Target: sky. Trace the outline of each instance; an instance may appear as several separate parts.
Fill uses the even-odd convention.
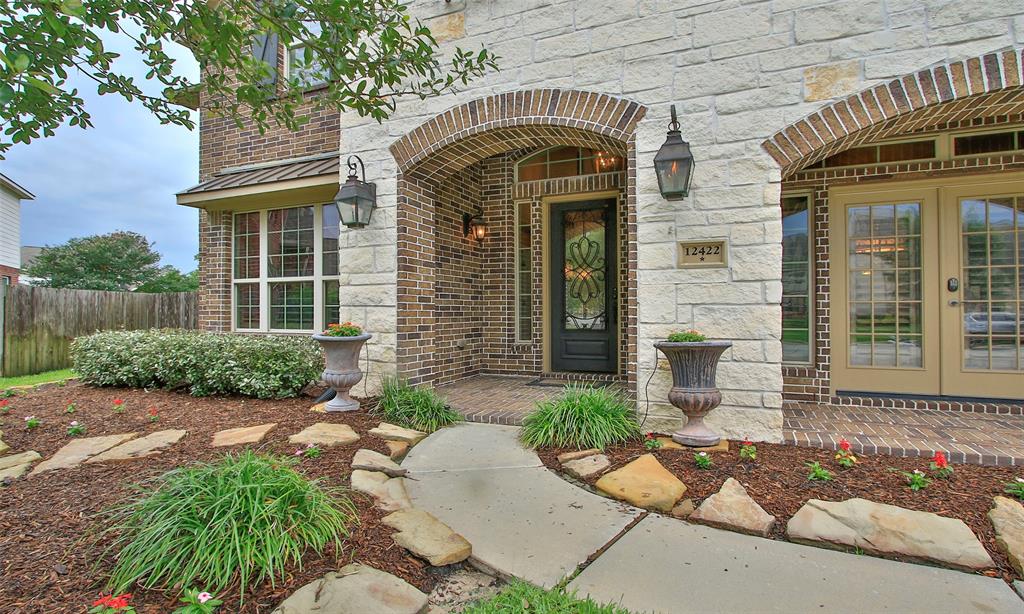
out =
[[[61,244],[71,238],[124,230],[140,233],[155,243],[154,247],[162,256],[162,262],[187,272],[196,268],[195,256],[198,250],[198,210],[176,205],[174,194],[198,182],[198,131],[159,123],[140,103],[128,103],[118,95],[96,95],[95,85],[83,78],[76,81],[95,126],[87,130],[65,125],[56,131],[56,136],[14,146],[0,162],[0,171],[35,195],[35,200],[22,202],[22,245],[44,246]],[[146,68],[129,46],[108,35],[104,41],[109,49],[122,53],[118,69],[141,80]],[[181,59],[179,70],[194,80],[199,70],[186,49],[178,48],[171,55]]]

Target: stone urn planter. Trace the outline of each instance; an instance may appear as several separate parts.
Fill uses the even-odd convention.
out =
[[[681,410],[687,418],[686,424],[672,435],[672,439],[682,445],[698,447],[715,446],[722,438],[705,425],[703,418],[722,402],[721,392],[716,386],[716,371],[720,355],[733,344],[723,341],[703,341],[681,342],[662,341],[654,344],[668,359],[673,377],[673,385],[668,396],[670,403]]]
[[[314,334],[312,338],[321,344],[325,354],[325,369],[321,378],[335,391],[336,396],[325,405],[326,412],[337,412],[354,411],[359,409],[359,402],[349,397],[349,390],[364,378],[359,366],[359,359],[363,346],[373,335],[366,333],[352,336],[337,336],[322,334]]]

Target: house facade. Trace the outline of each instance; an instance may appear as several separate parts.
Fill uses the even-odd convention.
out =
[[[21,210],[21,200],[34,200],[34,195],[4,175],[0,174],[0,284],[9,285],[18,283],[21,266],[21,234],[20,230]]]
[[[319,113],[300,132],[240,130],[225,119],[202,115],[200,183],[178,195],[178,203],[201,209],[201,327],[217,331],[307,333],[339,319],[361,322],[375,336],[368,348],[371,375],[390,372],[434,386],[483,373],[621,382],[656,431],[677,426],[681,416],[664,400],[672,379],[652,346],[673,331],[692,329],[732,342],[717,371],[724,402],[707,420],[728,436],[780,440],[784,403],[825,403],[869,407],[919,407],[1020,413],[1024,395],[1024,4],[1017,2],[811,0],[721,1],[414,0],[410,11],[429,26],[444,48],[485,46],[499,55],[499,70],[444,98],[400,101],[391,119],[381,124],[349,114]],[[673,104],[695,160],[691,190],[682,201],[662,197],[652,160],[665,141]],[[348,173],[345,161],[357,154],[376,188],[376,209],[367,228],[340,228],[333,197]],[[293,50],[279,49],[276,68],[285,72]]]

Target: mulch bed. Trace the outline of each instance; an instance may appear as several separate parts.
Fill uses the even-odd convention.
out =
[[[210,448],[211,435],[218,430],[274,422],[278,424],[258,446],[258,450],[291,456],[299,447],[287,441],[288,436],[315,422],[348,423],[362,438],[348,446],[325,447],[321,458],[303,460],[298,469],[311,478],[322,478],[331,486],[348,486],[351,460],[357,449],[366,448],[388,454],[384,441],[366,433],[380,422],[363,410],[344,414],[313,414],[309,410],[316,395],[284,400],[257,400],[240,397],[195,398],[183,393],[134,389],[101,389],[70,383],[67,387],[47,386],[12,398],[8,413],[0,416],[0,428],[12,454],[33,449],[47,459],[70,440],[65,431],[73,419],[88,426],[84,437],[129,432],[144,434],[171,428],[189,431],[182,440],[155,456],[116,463],[88,465],[17,480],[0,491],[0,612],[36,613],[85,612],[103,588],[104,572],[111,568],[111,557],[101,558],[102,544],[94,545],[91,535],[103,523],[95,516],[131,492],[130,485],[194,461],[210,461],[242,448]],[[384,514],[375,509],[370,498],[353,492],[360,520],[341,552],[306,553],[302,569],[289,569],[286,578],[273,587],[267,582],[248,594],[240,607],[237,589],[221,594],[226,611],[245,613],[269,612],[289,593],[317,578],[350,562],[360,562],[397,575],[427,593],[441,576],[392,542],[393,530],[379,523]],[[167,613],[176,606],[175,594],[135,589],[132,603],[141,614]],[[32,414],[43,421],[36,430],[25,430],[23,417]],[[114,413],[112,402],[116,397],[126,400],[124,413]],[[155,407],[160,420],[151,423],[147,411]],[[74,415],[64,413],[68,402],[77,405]]]
[[[843,469],[834,461],[835,452],[803,447],[757,443],[757,462],[751,463],[739,460],[739,443],[733,442],[729,452],[712,453],[713,466],[706,470],[698,469],[694,464],[692,451],[661,448],[653,452],[661,463],[688,487],[684,497],[692,498],[695,505],[719,490],[727,478],[734,477],[745,487],[751,497],[777,519],[771,537],[785,541],[785,524],[810,498],[836,502],[858,497],[873,501],[960,519],[970,527],[991,555],[998,569],[987,571],[986,575],[1003,577],[1007,581],[1021,578],[1010,566],[1006,557],[996,545],[994,531],[986,515],[992,506],[992,496],[1003,494],[1004,485],[1022,475],[1020,469],[953,464],[955,475],[947,480],[935,478],[925,490],[913,492],[906,486],[905,477],[896,471],[928,470],[929,459],[860,454],[855,468]],[[648,452],[640,442],[623,446],[610,446],[605,452],[612,464],[605,472],[612,471]],[[816,461],[832,472],[836,479],[828,482],[809,481],[806,463]],[[569,448],[547,448],[538,452],[547,467],[560,473],[557,454],[574,450]],[[601,476],[595,476],[586,480],[592,487]]]

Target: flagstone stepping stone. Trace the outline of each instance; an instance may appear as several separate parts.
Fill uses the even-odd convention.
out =
[[[564,464],[571,461],[576,460],[597,454],[602,450],[595,448],[590,449],[567,452],[560,454],[556,457],[559,463]]]
[[[676,442],[669,437],[665,436],[660,436],[655,438],[661,443],[661,449],[676,450],[684,450],[688,448]]]
[[[253,426],[228,429],[219,431],[214,434],[211,445],[213,447],[219,447],[260,442],[265,437],[268,432],[276,426],[276,423],[271,423]]]
[[[128,441],[95,456],[85,461],[87,464],[111,461],[127,460],[145,457],[157,454],[163,449],[177,442],[184,437],[187,431],[174,429],[155,432],[139,438]]]
[[[330,446],[337,445],[346,445],[359,440],[359,436],[348,424],[316,423],[307,427],[298,433],[289,436],[289,442],[300,444],[313,444]]]
[[[660,464],[653,454],[645,454],[621,468],[602,476],[595,485],[597,489],[617,499],[623,500],[634,505],[663,512],[669,512],[686,491],[688,487]]]
[[[124,433],[122,434],[77,439],[65,445],[50,458],[37,465],[28,476],[32,476],[54,470],[70,468],[77,466],[87,459],[135,437],[136,433]]]
[[[472,548],[469,542],[431,514],[421,509],[412,508],[397,511],[383,518],[382,523],[399,531],[392,536],[395,542],[415,555],[427,560],[432,566],[442,566],[457,563],[469,558],[472,552]]]
[[[997,545],[1006,553],[1010,564],[1018,573],[1024,575],[1024,505],[1012,499],[1000,495],[993,498],[994,508],[988,512],[988,516],[994,527]]]
[[[404,483],[404,478],[399,477],[391,478],[384,473],[357,469],[351,472],[351,486],[353,490],[372,496],[375,500],[375,506],[384,511],[395,511],[412,507]]]
[[[26,473],[33,463],[41,459],[41,455],[35,451],[28,451],[17,454],[0,457],[0,481],[8,479],[12,480],[22,476]]]
[[[379,426],[368,431],[372,435],[379,437],[386,440],[406,442],[413,446],[427,436],[427,433],[412,429],[402,427],[384,422],[381,422]]]
[[[300,588],[279,605],[271,614],[311,614],[319,612],[325,614],[419,614],[427,608],[428,596],[398,577],[365,565],[350,564]]]
[[[855,498],[840,502],[829,502],[811,499],[788,521],[787,535],[791,541],[836,549],[858,548],[870,554],[883,555],[897,555],[965,570],[973,570],[994,567],[992,559],[968,526],[960,520]]]
[[[689,516],[689,520],[699,522],[720,528],[764,537],[768,536],[776,520],[775,516],[769,514],[749,496],[744,487],[736,479],[728,478],[719,491],[704,500],[698,508]]]
[[[610,461],[606,455],[602,454],[596,454],[563,463],[562,467],[564,471],[573,477],[584,479],[602,472],[610,466]]]
[[[1015,591],[1019,594],[1022,599],[1024,599],[1024,581],[1017,580],[1013,582],[1013,587]]]
[[[682,500],[677,504],[673,508],[670,512],[670,515],[676,518],[682,519],[686,519],[695,511],[693,499],[687,498]]]
[[[399,466],[387,456],[372,450],[365,449],[361,449],[356,452],[353,458],[351,465],[352,469],[381,472],[391,477],[401,477],[406,475],[407,471]]]
[[[407,442],[395,441],[387,441],[385,442],[390,454],[390,458],[396,462],[400,462],[407,455],[410,446]]]

